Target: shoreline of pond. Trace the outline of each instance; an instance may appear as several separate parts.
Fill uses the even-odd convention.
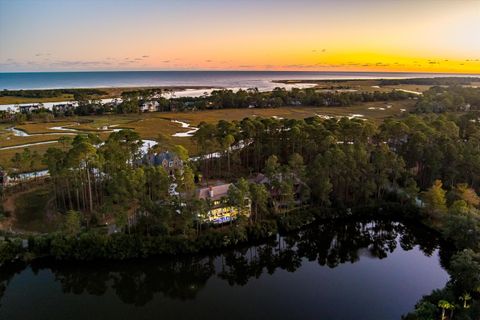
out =
[[[130,233],[121,233],[109,235],[91,232],[83,233],[76,237],[72,237],[57,233],[52,233],[39,235],[23,234],[4,234],[4,245],[0,247],[0,269],[9,264],[18,261],[23,261],[28,264],[36,260],[46,258],[61,261],[84,261],[99,260],[112,261],[150,258],[148,257],[206,254],[267,241],[278,235],[284,235],[297,232],[314,224],[329,221],[338,221],[356,219],[386,219],[412,222],[440,235],[440,232],[423,221],[419,209],[413,205],[405,206],[395,202],[385,202],[373,206],[357,207],[353,209],[311,208],[299,210],[271,219],[250,223],[242,222],[209,229],[193,237],[188,237],[176,235],[159,235],[155,236]]]
[[[118,309],[122,315],[133,307],[139,315],[148,314],[153,306],[169,307],[182,320],[190,315],[183,308],[195,308],[195,312],[208,313],[214,306],[215,314],[229,314],[233,308],[226,306],[218,310],[214,301],[230,296],[248,300],[255,293],[261,293],[267,299],[248,312],[252,315],[261,314],[265,309],[274,312],[277,304],[267,303],[268,297],[278,297],[273,289],[282,283],[292,287],[282,297],[304,302],[311,315],[333,315],[352,320],[359,314],[375,318],[394,319],[410,311],[418,298],[434,289],[442,288],[450,279],[444,264],[448,261],[448,250],[439,236],[417,223],[399,221],[388,215],[378,216],[378,212],[372,210],[369,215],[347,216],[336,219],[318,220],[304,228],[254,243],[247,243],[216,251],[178,256],[161,256],[142,259],[79,261],[59,261],[52,258],[37,259],[29,263],[18,261],[1,270],[0,284],[6,289],[0,292],[0,301],[5,307],[2,314],[17,317],[22,316],[22,310],[15,306],[26,302],[34,308],[40,303],[44,318],[60,319],[63,308],[69,310],[85,305],[107,315]],[[355,311],[345,313],[333,308],[327,312],[325,308],[336,300],[337,295],[344,296]],[[356,307],[350,304],[359,299],[382,305],[384,310],[379,313]],[[44,304],[38,299],[47,293],[59,308],[52,314],[52,306]],[[318,288],[324,288],[324,306],[307,302],[318,298]],[[288,307],[275,318],[286,318],[282,315],[295,313],[296,308]],[[379,296],[373,292],[388,284],[389,289]],[[23,286],[27,281],[31,284],[27,296],[23,294]],[[358,290],[366,290],[373,293],[366,297]],[[400,294],[399,301],[393,304],[391,298]],[[75,313],[71,319],[81,319],[83,315]],[[341,285],[349,283],[348,287]]]

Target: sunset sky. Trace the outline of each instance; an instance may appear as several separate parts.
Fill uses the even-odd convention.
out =
[[[151,70],[283,70],[328,71],[400,71],[480,73],[480,0],[466,1],[427,0],[379,1],[247,0],[230,1],[224,0],[186,0],[164,1],[142,0],[133,1],[119,0],[0,0],[0,71]]]

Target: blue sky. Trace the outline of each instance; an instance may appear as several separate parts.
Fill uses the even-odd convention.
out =
[[[183,0],[178,1],[128,0],[0,0],[0,71],[130,70],[172,70],[197,69],[228,70],[247,69],[354,70],[480,72],[480,43],[477,39],[480,32],[480,1],[472,0],[446,1],[442,0],[402,1],[318,1],[308,0],[286,1],[261,0],[257,1]]]

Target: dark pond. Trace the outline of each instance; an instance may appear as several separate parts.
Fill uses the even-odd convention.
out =
[[[397,319],[412,309],[419,298],[433,289],[443,287],[448,280],[448,275],[441,266],[439,252],[440,246],[437,237],[425,229],[391,221],[348,222],[319,224],[295,235],[278,238],[268,243],[223,253],[222,255],[168,259],[135,260],[124,262],[67,263],[37,262],[32,265],[0,270],[0,319],[253,319],[377,319],[382,320]]]

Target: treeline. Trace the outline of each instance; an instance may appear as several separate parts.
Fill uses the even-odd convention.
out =
[[[413,94],[396,90],[389,92],[354,92],[320,91],[313,89],[301,89],[295,88],[289,91],[283,88],[276,88],[270,92],[260,92],[256,89],[241,90],[235,91],[226,89],[213,91],[210,95],[205,95],[198,97],[183,97],[167,99],[161,95],[162,91],[157,89],[148,89],[122,92],[120,99],[111,103],[103,103],[98,99],[94,99],[88,94],[79,91],[74,94],[74,100],[78,103],[78,107],[60,107],[49,110],[45,108],[39,108],[28,112],[24,115],[19,114],[14,116],[6,112],[2,112],[2,118],[6,120],[17,117],[17,121],[26,120],[31,120],[56,117],[66,117],[76,115],[97,115],[109,113],[125,114],[130,113],[139,113],[147,111],[157,111],[161,112],[172,111],[183,111],[236,108],[270,108],[286,106],[326,106],[330,107],[341,106],[350,106],[357,103],[379,101],[393,101],[414,98]]]
[[[170,199],[168,191],[171,180],[162,166],[145,166],[140,163],[144,153],[142,149],[142,142],[138,134],[130,130],[123,130],[112,133],[103,144],[96,134],[78,135],[72,140],[67,138],[62,140],[63,148],[49,148],[45,154],[43,161],[47,165],[52,182],[54,211],[69,212],[72,224],[78,227],[83,226],[87,228],[92,224],[93,226],[109,217],[115,221],[119,228],[133,223],[130,219],[144,215],[151,214],[159,219],[163,216],[165,220],[160,222],[167,224],[167,212],[172,214],[170,218],[177,228],[183,230],[181,220],[187,221],[192,215],[183,215],[177,219],[173,219],[174,204],[166,201]],[[186,164],[181,180],[178,184],[178,189],[190,194],[193,190],[193,172]],[[186,150],[177,145],[173,150],[186,161]]]
[[[229,90],[221,90],[212,92],[212,96],[206,98],[212,108],[230,108],[234,107],[241,108],[245,108],[250,106],[261,107],[300,106],[349,106],[357,103],[379,101],[389,101],[402,100],[414,97],[412,94],[400,91],[382,92],[348,92],[326,91],[319,90],[312,88],[302,89],[294,88],[290,91],[283,88],[276,88],[271,92],[262,93],[255,90],[247,90],[249,91],[240,90],[236,92]]]
[[[53,121],[56,117],[61,115],[56,113],[56,112],[43,107],[37,109],[27,113],[20,113],[22,112],[13,113],[4,110],[0,110],[0,122],[7,123],[22,123],[26,121],[33,121],[46,122]],[[67,112],[67,115],[73,115],[75,112]],[[62,116],[65,113],[61,112]]]
[[[102,295],[111,289],[124,303],[139,306],[145,305],[152,300],[156,293],[161,293],[175,300],[193,299],[203,290],[209,278],[215,276],[233,286],[243,286],[260,275],[266,273],[273,274],[282,270],[293,272],[300,267],[299,260],[307,258],[312,261],[317,261],[319,265],[334,268],[348,262],[357,262],[361,257],[358,252],[368,246],[372,255],[378,258],[383,258],[389,255],[393,248],[397,247],[396,238],[400,238],[400,245],[406,250],[419,246],[426,255],[431,255],[439,245],[439,239],[435,234],[423,228],[419,229],[388,221],[378,220],[368,223],[361,221],[346,220],[341,223],[334,221],[324,222],[300,232],[273,239],[269,242],[232,250],[223,250],[222,256],[188,256],[163,259],[152,264],[144,264],[139,269],[137,261],[125,261],[121,263],[82,263],[79,269],[78,264],[60,263],[52,263],[40,261],[33,262],[30,266],[35,273],[45,268],[53,271],[55,280],[65,292],[91,292],[91,288],[96,288],[95,295]],[[4,272],[0,280],[6,287],[13,276],[21,270],[16,269],[9,272]],[[134,281],[136,288],[142,288],[144,294],[138,294],[138,290],[132,290],[132,269],[139,275]],[[222,269],[215,268],[215,262],[222,259]],[[32,244],[39,241],[29,240]],[[100,252],[109,250],[105,247]]]
[[[378,101],[389,101],[402,100],[415,97],[412,94],[400,91],[382,92],[352,92],[320,91],[312,88],[302,89],[294,88],[290,91],[283,88],[276,88],[269,92],[260,92],[256,89],[240,90],[236,91],[224,89],[225,90],[214,90],[210,95],[198,97],[189,97],[177,98],[168,100],[169,105],[164,105],[162,110],[168,109],[168,111],[179,110],[189,110],[196,109],[200,110],[209,109],[246,108],[268,108],[286,106],[349,106],[356,103]]]
[[[76,98],[80,106],[71,112],[78,115],[100,114],[112,112],[121,114],[142,112],[142,107],[146,104],[154,104],[154,110],[159,112],[170,111],[184,111],[214,109],[243,108],[267,108],[287,106],[350,106],[356,103],[378,101],[392,101],[413,98],[413,94],[400,91],[384,92],[338,92],[334,91],[324,92],[313,89],[299,89],[295,88],[289,91],[283,88],[276,88],[271,92],[260,92],[256,89],[240,90],[236,91],[230,90],[214,90],[211,94],[198,97],[183,97],[166,99],[160,95],[158,91],[150,89],[123,92],[119,103],[113,104],[100,104],[98,100],[90,100],[85,96]]]
[[[454,246],[454,252],[446,263],[446,268],[451,277],[445,288],[434,291],[430,294],[423,297],[415,306],[415,310],[404,318],[411,320],[446,319],[447,314],[449,319],[477,319],[480,315],[480,306],[478,302],[480,297],[480,212],[479,208],[480,198],[476,193],[465,184],[458,184],[448,191],[444,189],[441,180],[436,180],[432,186],[421,195],[424,202],[424,213],[428,225],[441,233],[444,239]]]
[[[275,156],[281,166],[288,164],[293,156],[301,163],[301,167],[313,181],[325,181],[326,185],[334,184],[333,189],[337,191],[332,198],[355,202],[360,201],[362,193],[366,193],[364,199],[369,199],[372,192],[381,196],[385,189],[412,183],[412,178],[421,190],[427,188],[437,179],[443,179],[449,188],[457,183],[466,182],[474,188],[480,187],[480,124],[469,120],[476,115],[474,113],[458,117],[435,116],[421,117],[412,115],[400,120],[388,119],[378,126],[369,121],[345,118],[324,120],[318,117],[307,118],[303,120],[264,118],[247,118],[240,121],[221,121],[216,125],[202,122],[194,137],[201,154],[209,154],[220,149],[225,155],[218,159],[205,158],[202,164],[202,172],[208,176],[236,174],[240,175],[252,172],[264,172],[268,159]],[[241,144],[244,148],[234,147]]]
[[[266,178],[266,187],[272,191],[267,202],[275,201],[287,207],[298,205],[335,206],[349,206],[375,203],[390,193],[399,193],[406,199],[414,199],[419,191],[429,187],[439,178],[449,190],[461,182],[476,190],[480,187],[480,123],[470,121],[474,112],[460,117],[433,116],[429,117],[410,116],[400,120],[389,119],[378,126],[373,122],[347,118],[326,120],[316,117],[301,120],[264,118],[246,118],[241,121],[221,121],[216,124],[201,123],[193,138],[202,157],[197,161],[188,161],[188,154],[183,147],[172,145],[164,139],[151,151],[168,150],[176,152],[186,163],[178,188],[185,193],[191,209],[202,205],[191,200],[196,182],[201,175],[205,179],[221,178],[237,182],[238,190],[245,190],[251,197],[254,192],[239,179],[262,173]],[[140,162],[142,144],[138,134],[127,129],[111,134],[104,144],[96,135],[79,135],[73,139],[61,138],[61,148],[49,148],[43,159],[51,174],[56,209],[62,211],[74,210],[94,215],[104,212],[121,211],[125,216],[133,203],[138,211],[166,210],[169,206],[157,204],[161,201],[170,201],[168,190],[170,181],[163,167],[145,166]],[[13,156],[12,163],[23,172],[38,164],[39,156],[26,150]],[[263,193],[264,189],[253,191]],[[167,210],[174,211],[174,205]],[[111,210],[118,207],[123,210]]]
[[[436,113],[453,112],[463,111],[480,110],[480,88],[466,87],[459,86],[443,87],[435,86],[424,92],[417,102],[415,108],[415,112],[420,113],[427,113],[432,112]]]
[[[244,225],[221,229],[210,229],[206,232],[202,232],[196,237],[191,237],[180,234],[160,235],[155,234],[147,235],[140,233],[117,233],[110,235],[92,230],[76,234],[64,232],[38,236],[28,238],[28,249],[22,245],[22,241],[13,237],[11,241],[0,241],[0,264],[13,261],[21,254],[27,254],[25,258],[46,257],[54,257],[59,260],[73,260],[86,261],[99,259],[112,260],[122,260],[155,256],[168,255],[196,254],[204,251],[231,248],[239,244],[244,244],[250,241],[257,241],[277,234],[278,230],[275,221],[273,223],[259,222],[253,225]]]
[[[399,79],[383,79],[380,81],[380,85],[400,85],[404,84],[421,85],[445,86],[464,85],[469,85],[475,82],[480,82],[480,77],[434,77],[432,78],[421,78]]]
[[[0,91],[0,97],[5,96],[15,97],[34,98],[50,98],[59,97],[66,94],[70,94],[72,95],[76,94],[97,95],[104,95],[108,93],[99,89],[59,89],[37,90],[9,90],[5,89]]]
[[[216,124],[201,123],[193,138],[201,156],[199,161],[188,161],[188,154],[183,147],[172,145],[164,139],[151,151],[168,150],[176,152],[185,162],[185,168],[178,178],[180,191],[184,192],[188,210],[199,211],[204,204],[195,201],[193,193],[200,175],[205,179],[221,178],[236,182],[237,189],[259,200],[253,203],[262,208],[266,202],[281,204],[282,212],[299,205],[347,207],[373,204],[392,193],[398,194],[406,202],[417,197],[418,191],[429,187],[439,178],[449,190],[461,182],[476,190],[480,187],[480,123],[470,121],[471,114],[459,117],[432,116],[423,118],[413,115],[401,120],[388,119],[378,127],[373,122],[347,118],[324,120],[315,116],[304,120],[261,118],[246,118],[241,121],[221,121]],[[136,211],[171,215],[178,207],[167,193],[171,181],[162,167],[144,166],[140,160],[142,156],[140,137],[134,131],[123,130],[111,134],[104,144],[96,135],[79,135],[73,139],[61,138],[61,148],[48,148],[43,160],[50,172],[56,209],[63,212],[70,210],[86,213],[86,218],[98,220],[106,212],[121,212],[125,220],[133,205]],[[39,156],[26,150],[13,156],[12,163],[24,172],[39,162]],[[268,192],[266,197],[264,189],[252,187],[241,178],[255,178],[259,172],[265,176],[264,184]],[[184,224],[192,226],[194,218],[191,214]]]

